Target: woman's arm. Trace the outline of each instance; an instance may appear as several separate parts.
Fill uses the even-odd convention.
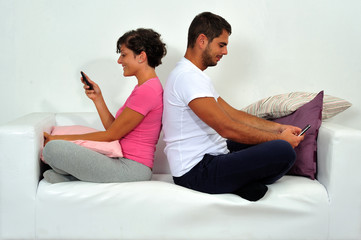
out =
[[[99,86],[94,82],[85,74],[85,77],[86,75],[88,81],[93,85],[93,90],[89,90],[89,86],[82,80],[83,84],[84,82],[84,87],[86,95],[93,101],[96,107],[98,113],[103,125],[106,130],[111,126],[115,119],[114,117],[109,110],[105,102],[103,97]]]
[[[75,140],[84,140],[101,141],[108,142],[121,139],[123,137],[131,131],[144,119],[143,115],[127,107],[123,111],[119,116],[111,125],[106,131],[101,131],[92,133],[76,135],[50,135],[44,132],[45,144],[52,140],[66,140],[70,141]]]

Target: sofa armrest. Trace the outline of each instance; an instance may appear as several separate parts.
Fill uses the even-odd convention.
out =
[[[0,164],[1,162],[0,173],[1,178],[0,185],[0,235],[0,239],[35,239],[35,207],[36,193],[39,181],[40,167],[39,154],[43,144],[43,132],[48,131],[55,123],[55,119],[54,114],[48,113],[33,113],[20,118],[6,124],[0,126]]]
[[[324,122],[320,129],[318,139],[318,179],[326,188],[329,196],[330,206],[330,236],[334,239],[361,239],[361,182],[360,178],[361,160],[359,152],[361,148],[361,131],[349,128],[329,122]]]

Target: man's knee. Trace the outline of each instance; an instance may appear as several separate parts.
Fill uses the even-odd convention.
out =
[[[282,159],[292,165],[293,165],[296,159],[296,153],[291,144],[286,141],[282,140],[275,140],[274,142],[274,146],[275,152],[279,155],[280,159]]]

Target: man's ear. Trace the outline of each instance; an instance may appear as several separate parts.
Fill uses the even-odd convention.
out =
[[[202,49],[204,49],[208,44],[208,39],[206,35],[204,34],[200,34],[197,39],[196,41],[197,45],[198,46]]]

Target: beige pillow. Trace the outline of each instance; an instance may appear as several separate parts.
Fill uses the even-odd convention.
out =
[[[295,111],[300,107],[312,100],[318,93],[296,92],[290,92],[292,93],[281,94],[262,99],[242,109],[244,111],[251,114],[262,118],[269,119],[274,119],[289,115]],[[346,100],[336,97],[328,95],[324,95],[323,103],[322,120],[330,118],[349,108],[352,104]]]

